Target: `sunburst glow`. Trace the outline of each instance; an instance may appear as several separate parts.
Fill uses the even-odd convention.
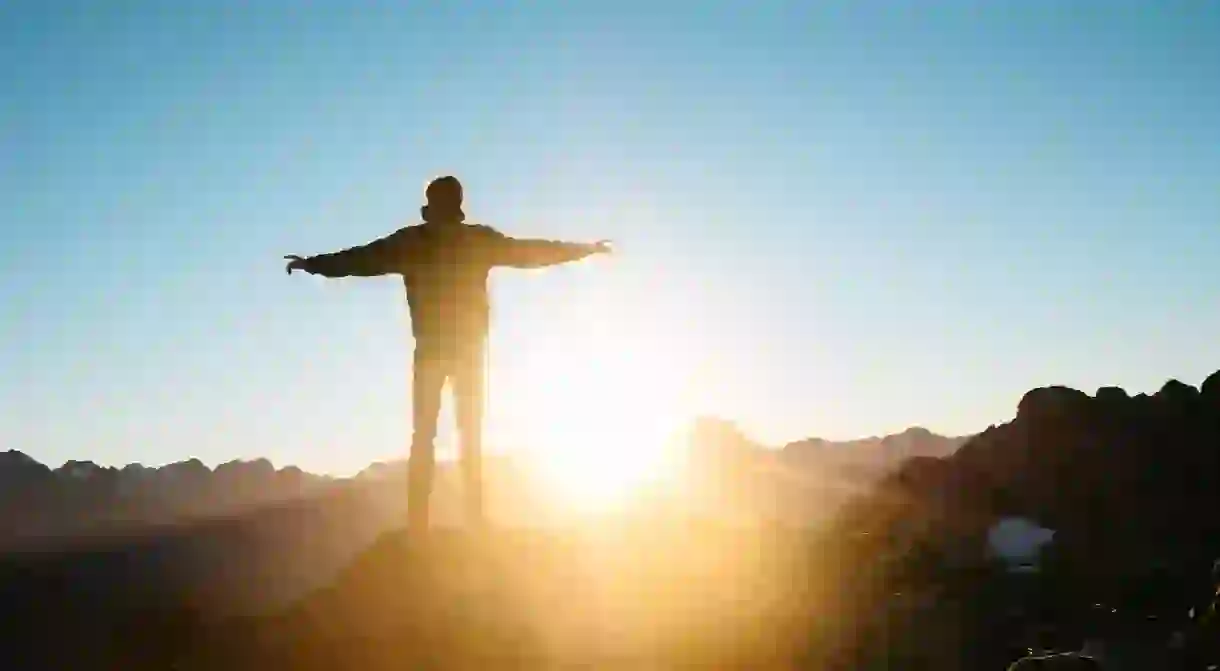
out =
[[[602,511],[624,505],[648,486],[661,486],[672,473],[673,452],[669,440],[683,418],[677,415],[672,386],[657,379],[661,362],[649,356],[646,360],[622,348],[607,354],[603,342],[602,355],[586,364],[568,370],[568,378],[580,381],[579,385],[555,386],[544,402],[554,413],[532,450],[537,472],[565,506],[584,511]]]
[[[544,349],[540,347],[531,371],[529,397],[517,399],[520,408],[529,418],[531,464],[558,505],[570,512],[603,513],[627,505],[651,487],[665,487],[675,471],[674,438],[690,419],[682,394],[691,376],[682,350],[674,347],[673,341],[656,333],[662,321],[615,318],[602,314],[595,321],[582,321],[582,326],[551,333]]]

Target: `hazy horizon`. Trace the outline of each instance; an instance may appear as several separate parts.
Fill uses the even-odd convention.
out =
[[[266,458],[316,472],[343,473],[407,455],[410,342],[402,285],[394,278],[331,281],[284,274],[281,258],[360,244],[416,220],[424,182],[435,175],[454,173],[466,182],[469,217],[516,235],[617,242],[619,255],[541,272],[495,271],[488,442],[491,449],[540,444],[557,451],[595,434],[592,451],[633,435],[661,435],[697,415],[723,416],[766,445],[813,435],[838,440],[895,433],[913,425],[956,437],[1011,418],[1025,390],[1051,384],[1153,393],[1170,377],[1195,385],[1220,366],[1220,49],[1220,3],[946,2],[916,10],[902,3],[728,3],[691,10],[634,2],[605,5],[467,3],[463,9],[322,2],[296,8],[231,2],[18,2],[0,6],[0,71],[8,95],[0,110],[0,197],[7,203],[0,269],[0,449],[18,449],[50,465],[85,458],[109,464]],[[442,420],[442,446],[452,433],[448,402]]]
[[[314,472],[292,461],[278,462],[265,455],[251,455],[211,461],[201,458],[196,455],[183,455],[166,461],[154,462],[128,462],[118,463],[92,458],[88,455],[69,456],[65,459],[58,462],[39,461],[52,469],[60,468],[70,462],[91,461],[103,468],[120,468],[137,463],[148,468],[158,468],[173,464],[196,459],[212,470],[224,463],[236,460],[242,461],[269,460],[277,470],[287,467],[294,466],[317,475],[323,475],[341,478],[352,477],[375,464],[389,464],[400,462],[405,465],[408,456],[405,450],[400,454],[395,454],[353,466],[341,471]],[[826,440],[835,445],[844,445],[873,440],[881,440],[887,437],[903,433],[905,429],[892,434],[863,436],[833,440],[813,435],[798,437],[782,443],[772,444],[754,443],[755,447],[770,451],[777,452],[789,444],[812,439]],[[488,454],[488,458],[523,456],[530,457],[526,450],[494,450]],[[454,451],[446,454],[438,455],[438,461],[457,464],[457,455]],[[968,438],[978,432],[953,435],[934,434],[941,438],[953,440]],[[754,442],[754,437],[747,434],[743,437]],[[907,427],[911,429],[924,427]]]

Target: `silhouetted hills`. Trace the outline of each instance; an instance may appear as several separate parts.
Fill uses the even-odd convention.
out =
[[[967,438],[941,436],[917,426],[898,434],[847,441],[833,441],[811,438],[789,443],[777,449],[766,447],[751,440],[732,422],[714,418],[703,418],[696,422],[691,433],[690,452],[686,475],[694,482],[689,503],[699,513],[719,519],[732,519],[752,522],[767,521],[809,526],[823,522],[845,502],[866,492],[880,479],[914,456],[947,456],[963,444]]]
[[[196,458],[152,468],[137,463],[118,468],[73,459],[54,470],[19,451],[0,452],[0,551],[58,545],[79,539],[154,526],[175,525],[199,519],[235,515],[244,510],[311,498],[331,488],[363,488],[370,508],[365,514],[391,525],[401,519],[405,503],[405,461],[372,464],[354,478],[337,478],[308,473],[292,465],[278,469],[267,459],[225,462],[212,469]],[[696,425],[688,464],[694,472],[731,480],[744,480],[755,475],[767,481],[783,475],[806,484],[816,481],[834,482],[844,493],[825,492],[840,498],[896,467],[908,453],[946,454],[962,442],[915,429],[895,436],[840,443],[812,439],[773,450],[754,443],[723,422],[709,431],[719,420],[706,420]],[[509,524],[543,523],[555,515],[521,460],[501,456],[490,460],[488,480],[492,489],[503,493],[496,508],[497,519]],[[442,525],[459,523],[457,481],[448,472],[441,474],[435,497],[437,522]],[[717,489],[706,497],[723,515],[746,502],[718,499]],[[769,504],[770,514],[782,516],[789,504],[782,501]],[[827,511],[827,501],[820,502],[819,511]]]
[[[1102,387],[1094,395],[1059,385],[1033,389],[1021,398],[1013,421],[987,428],[946,458],[916,457],[883,479],[874,491],[848,505],[838,522],[842,531],[869,535],[875,553],[902,554],[917,546],[956,566],[976,560],[987,527],[1001,517],[1026,517],[1056,531],[1053,563],[1076,576],[1069,587],[1084,597],[1111,598],[1134,579],[1152,574],[1179,576],[1183,583],[1161,585],[1164,595],[1191,591],[1214,557],[1220,556],[1220,388],[1220,373],[1215,373],[1199,389],[1172,379],[1155,393],[1130,395],[1118,387]]]
[[[133,463],[122,468],[100,466],[90,461],[69,461],[53,470],[17,450],[0,453],[0,551],[22,548],[27,549],[67,542],[74,538],[154,525],[173,524],[192,519],[231,514],[245,508],[305,497],[333,482],[331,478],[306,473],[295,467],[277,469],[265,459],[226,462],[211,470],[196,458],[155,468]]]
[[[912,427],[898,434],[836,443],[814,438],[790,443],[781,448],[784,463],[802,470],[830,471],[855,484],[869,484],[885,475],[909,459],[917,457],[944,457],[950,455],[966,442],[969,437],[944,437],[921,427]]]
[[[305,473],[294,467],[277,469],[267,460],[229,462],[210,469],[196,458],[155,468],[132,464],[120,469],[74,460],[54,470],[17,451],[0,452],[0,548],[20,565],[37,563],[69,583],[112,596],[129,588],[128,578],[139,579],[153,595],[173,593],[172,602],[211,613],[252,613],[279,607],[326,580],[383,533],[402,527],[406,517],[406,461],[373,464],[353,478],[331,478]],[[665,510],[658,507],[636,510],[640,515],[687,519],[785,519],[803,523],[826,515],[854,489],[831,496],[808,488],[834,469],[836,444],[824,444],[828,455],[778,469],[787,452],[763,448],[735,432],[730,440],[695,432],[687,465],[695,484],[682,489],[689,501]],[[519,459],[495,455],[487,460],[487,496],[493,519],[502,524],[546,526],[560,518],[564,505],[550,498]],[[461,522],[459,477],[450,463],[440,467],[434,494],[434,516],[438,526],[455,526]],[[882,457],[862,455],[865,447],[888,439],[861,442],[859,462]],[[674,503],[674,496],[655,499]]]
[[[784,469],[793,474],[814,474],[849,479],[855,484],[866,483],[891,471],[907,459],[916,456],[947,456],[966,441],[966,437],[948,437],[939,435],[921,427],[912,427],[898,434],[845,441],[832,441],[820,438],[808,438],[786,444],[775,450],[749,439],[733,422],[715,418],[701,418],[695,422],[690,439],[691,461],[696,467],[734,472],[743,468]]]

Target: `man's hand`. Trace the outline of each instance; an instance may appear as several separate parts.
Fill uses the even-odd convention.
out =
[[[306,270],[305,265],[305,259],[299,256],[293,255],[283,257],[289,261],[286,267],[286,273],[290,274],[295,270]]]

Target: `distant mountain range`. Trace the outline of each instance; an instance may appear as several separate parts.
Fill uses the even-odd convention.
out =
[[[894,435],[838,442],[814,438],[791,442],[777,449],[765,447],[749,439],[732,422],[704,417],[696,422],[691,435],[690,454],[686,474],[694,484],[684,504],[695,507],[690,512],[719,519],[766,520],[798,525],[816,524],[837,510],[842,503],[869,490],[877,482],[912,457],[947,457],[967,441],[967,437],[945,437],[916,426]]]
[[[277,469],[269,460],[231,461],[211,469],[196,458],[155,468],[133,463],[121,468],[102,466],[90,461],[71,461],[53,469],[18,451],[0,452],[0,551],[73,542],[96,536],[187,523],[193,520],[236,516],[261,507],[329,500],[329,495],[342,493],[366,502],[363,516],[391,528],[405,518],[405,461],[372,464],[355,477],[339,478],[309,473],[292,466]],[[794,519],[790,511],[802,508],[799,499],[816,498],[818,511],[825,511],[827,500],[867,485],[913,456],[945,456],[958,447],[965,439],[941,437],[919,427],[891,436],[838,443],[812,438],[769,450],[745,437],[728,421],[705,419],[697,421],[692,433],[687,474],[703,483],[701,500],[725,514],[760,514]],[[488,485],[496,517],[509,525],[545,522],[555,517],[522,464],[509,455],[488,460]],[[459,523],[457,480],[444,466],[438,477],[435,508],[438,525]],[[785,482],[786,486],[769,490],[789,492],[789,499],[753,500],[753,506],[739,496],[725,496],[758,480]],[[815,498],[812,487],[822,490]]]
[[[17,545],[63,539],[115,529],[170,524],[189,519],[234,513],[246,507],[280,502],[304,497],[333,482],[332,478],[307,473],[296,467],[277,469],[265,459],[224,463],[211,470],[196,458],[156,468],[133,464],[121,468],[103,467],[89,461],[69,461],[55,470],[16,450],[0,452],[0,551]]]

